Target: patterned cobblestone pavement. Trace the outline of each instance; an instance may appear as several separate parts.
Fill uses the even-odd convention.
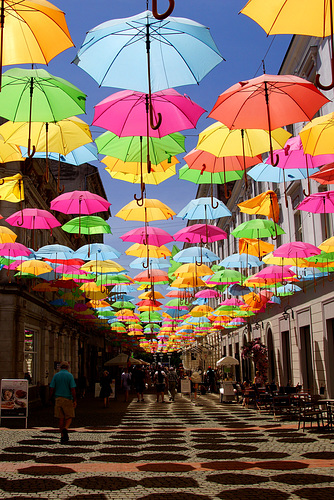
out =
[[[147,395],[145,403],[137,403],[135,399],[128,404],[112,401],[110,409],[102,409],[100,400],[80,399],[68,445],[61,446],[52,407],[31,411],[28,429],[22,429],[22,422],[5,420],[1,421],[0,486],[0,498],[83,500],[107,499],[130,500],[263,500],[307,499],[314,500],[334,499],[334,431],[307,427],[298,431],[296,422],[274,420],[271,415],[263,415],[251,409],[245,409],[234,403],[220,404],[218,395],[201,396],[195,404],[187,397],[178,396],[174,403],[156,404],[154,395]]]

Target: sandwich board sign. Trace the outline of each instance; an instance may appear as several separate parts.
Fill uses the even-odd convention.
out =
[[[28,407],[28,380],[24,379],[2,379],[0,389],[0,420],[3,418],[25,418],[25,426],[27,429]]]

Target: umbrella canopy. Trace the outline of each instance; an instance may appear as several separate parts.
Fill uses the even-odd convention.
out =
[[[174,234],[174,238],[176,241],[180,241],[194,244],[203,242],[207,243],[210,242],[219,241],[227,238],[227,233],[218,227],[216,226],[204,224],[194,224],[180,230]]]
[[[200,171],[201,170],[192,169],[186,165],[179,170],[179,179],[189,181],[198,184],[223,184],[229,182],[235,181],[241,179],[244,174],[242,170],[233,170],[225,172],[206,172],[204,168]]]
[[[304,199],[297,207],[298,211],[299,210],[305,211],[313,213],[334,213],[334,191],[324,191],[322,192],[314,193]]]
[[[248,238],[252,239],[259,238],[264,238],[276,236],[281,234],[285,234],[282,228],[270,220],[258,219],[254,219],[245,222],[236,227],[231,233],[231,234],[237,238]]]
[[[263,264],[258,257],[252,255],[242,254],[237,253],[228,256],[219,263],[220,266],[235,268],[246,268],[259,267]]]
[[[157,227],[142,227],[135,229],[131,230],[121,236],[122,241],[128,241],[141,244],[149,245],[160,246],[173,241],[173,237],[168,233],[162,229]]]
[[[317,171],[311,175],[310,174],[310,179],[312,179],[318,182],[323,185],[332,184],[334,184],[334,163],[329,163],[331,164],[324,165],[321,169],[320,167],[320,171]]]
[[[272,165],[265,163],[259,163],[248,171],[247,173],[251,178],[257,182],[270,182],[275,183],[290,182],[307,178],[307,169],[305,168],[302,169],[298,168],[290,168],[286,169],[273,167]],[[310,169],[309,174],[317,175],[318,169]],[[273,154],[278,153],[275,150]],[[278,163],[278,167],[280,166]]]
[[[8,256],[11,258],[13,258],[21,256],[29,256],[32,252],[32,250],[21,244],[16,242],[7,242],[5,243],[1,243],[0,246],[0,256]]]
[[[99,261],[110,260],[120,257],[121,253],[109,245],[101,243],[92,243],[94,244],[84,245],[74,252],[74,258],[78,258],[84,260],[91,260],[95,259]]]
[[[235,358],[230,356],[225,356],[217,361],[217,366],[237,366],[239,365],[239,361]]]
[[[29,0],[20,1],[19,3],[6,0],[3,2],[4,12],[4,18],[2,22],[1,29],[3,33],[3,42],[1,45],[2,65],[31,64],[38,63],[47,65],[52,58],[73,45],[71,38],[65,19],[65,13],[52,4],[45,0],[39,0],[36,2]]]
[[[258,239],[246,238],[239,238],[239,253],[241,254],[243,253],[256,256],[260,258],[261,256],[265,255],[274,250],[274,245],[270,243],[265,242]]]
[[[124,353],[120,353],[115,357],[111,359],[104,364],[104,366],[127,366],[129,359],[131,360],[128,355]]]
[[[250,80],[237,83],[220,95],[209,116],[220,121],[231,129],[242,129],[249,128],[264,129],[269,131],[271,164],[274,164],[271,131],[279,127],[293,123],[311,120],[315,114],[328,100],[312,83],[302,78],[290,75],[271,75],[265,74]]]
[[[63,163],[69,163],[67,164],[78,166],[85,163],[98,160],[98,152],[95,143],[88,143],[75,149],[64,156],[58,153],[48,152],[48,159],[55,161],[60,161]],[[46,158],[46,152],[38,152],[34,154],[34,158]],[[22,156],[27,157],[28,153],[27,148],[21,146]]]
[[[184,156],[184,159],[189,167],[189,168],[199,170],[205,170],[205,172],[227,172],[233,170],[242,170],[244,167],[244,160],[242,156],[228,156],[218,157],[209,152],[198,149],[194,149]],[[258,156],[253,157],[245,156],[246,168],[248,168],[263,160],[259,154]]]
[[[212,208],[211,197],[202,197],[190,201],[176,216],[185,219],[193,220],[202,219],[216,219],[233,215],[223,202],[214,197],[212,198],[215,203],[215,207],[218,204],[216,208]]]
[[[64,155],[66,155],[73,150],[85,144],[92,142],[92,139],[88,124],[76,116],[73,116],[57,122],[32,122],[29,126],[28,122],[20,122],[14,123],[9,121],[0,126],[0,134],[4,139],[6,143],[29,147],[29,136],[32,143],[37,151],[50,151]],[[28,133],[31,125],[31,134]]]
[[[23,184],[22,175],[19,173],[13,176],[5,177],[0,179],[0,197],[2,201],[6,201],[15,203],[24,200],[24,188]]]
[[[321,249],[309,243],[305,242],[301,242],[295,241],[297,242],[292,242],[284,244],[277,248],[272,254],[276,257],[299,258],[305,258],[321,254]]]
[[[105,22],[89,31],[80,49],[74,62],[89,74],[102,86],[107,86],[119,88],[129,88],[146,93],[158,91],[182,85],[199,83],[208,72],[223,60],[207,28],[189,19],[170,17],[162,21],[156,19],[149,10],[129,18],[112,20]],[[150,79],[147,73],[147,46],[149,51],[150,61]]]
[[[66,262],[71,264],[77,260],[74,257],[74,251],[67,246],[63,245],[53,244],[55,245],[46,245],[40,248],[36,253],[36,258],[42,258],[51,262],[62,263],[66,263]]]
[[[134,184],[148,184],[157,185],[163,182],[176,174],[175,166],[172,166],[164,171],[156,172],[151,170],[148,174],[145,170],[148,164],[143,164],[143,173],[135,173],[135,174],[114,171],[112,172],[106,168],[108,172],[113,179],[119,180],[127,182]]]
[[[261,193],[257,196],[253,198],[247,200],[237,205],[239,207],[241,212],[249,214],[257,214],[264,215],[271,219],[277,223],[279,219],[279,207],[277,198],[277,194],[272,190],[268,190],[267,192]]]
[[[134,200],[122,208],[116,215],[116,217],[119,217],[125,220],[146,221],[147,222],[158,220],[163,220],[171,218],[176,215],[174,211],[170,209],[167,205],[156,199],[144,199],[143,203],[140,207],[135,200]]]
[[[17,227],[22,227],[33,230],[38,229],[50,229],[61,226],[61,223],[49,212],[45,210],[38,209],[32,208],[26,208],[9,216],[6,220],[10,225]]]
[[[334,113],[330,113],[314,119],[303,128],[300,132],[300,136],[305,153],[312,155],[334,154],[333,135],[334,117]]]
[[[17,237],[17,236],[13,231],[8,228],[4,226],[0,226],[0,243],[14,243]]]
[[[66,80],[52,75],[43,69],[32,69],[14,68],[5,72],[2,77],[2,86],[0,96],[0,100],[1,116],[14,122],[24,122],[29,120],[36,122],[56,122],[74,115],[85,113],[85,107],[86,95],[79,89]]]
[[[173,89],[168,89],[151,94],[151,101],[153,108],[153,112],[157,121],[159,112],[163,117],[163,121],[158,129],[153,129],[148,122],[148,94],[129,90],[121,91],[113,94],[102,101],[94,107],[95,111],[92,124],[108,130],[120,137],[129,136],[139,136],[162,137],[169,134],[183,130],[195,128],[198,120],[205,110],[192,101],[188,96],[183,96]]]
[[[100,217],[96,216],[83,216],[81,217],[77,217],[69,221],[62,226],[62,228],[65,232],[72,233],[78,233],[90,235],[99,234],[112,234],[109,224]]]
[[[124,252],[128,255],[132,255],[136,257],[144,257],[149,255],[154,258],[165,258],[171,256],[171,252],[168,248],[163,245],[159,246],[147,245],[135,243]]]
[[[204,262],[211,262],[219,260],[219,256],[215,254],[211,251],[205,248],[197,247],[189,247],[179,252],[173,256],[173,260],[177,262],[187,263]]]
[[[39,260],[32,259],[27,261],[26,261],[16,267],[17,270],[23,273],[29,273],[37,276],[42,274],[47,273],[53,270],[51,266],[47,263]]]
[[[165,160],[185,151],[184,143],[186,138],[181,134],[176,132],[160,138],[139,136],[119,137],[115,134],[109,131],[98,136],[95,140],[99,153],[109,156],[117,158],[125,162],[140,162],[142,158],[146,158],[148,153],[147,142],[149,145],[149,153],[151,164],[158,164]]]
[[[169,259],[168,259],[152,258],[150,257],[148,261],[149,268],[152,269],[166,269],[170,267]],[[129,265],[130,268],[137,269],[143,269],[147,264],[147,258],[145,257],[143,258],[137,258],[132,261]]]
[[[55,210],[67,214],[78,214],[89,215],[103,211],[108,211],[111,204],[106,200],[97,194],[86,191],[73,191],[64,193],[52,200],[50,206],[51,210]]]

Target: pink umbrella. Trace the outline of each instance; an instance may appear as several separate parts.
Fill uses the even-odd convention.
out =
[[[323,165],[334,161],[334,155],[332,154],[311,156],[313,155],[304,153],[302,142],[300,136],[296,136],[288,139],[283,149],[274,151],[278,156],[278,167],[284,169],[292,169],[296,168],[301,169],[307,169],[308,185],[308,192],[310,193],[309,175],[308,170],[311,169],[317,168]],[[270,158],[269,156],[265,163],[270,164]]]
[[[147,136],[160,138],[171,133],[192,128],[195,128],[198,120],[205,110],[195,103],[186,95],[183,96],[173,89],[167,89],[151,94],[152,106],[149,105],[149,95],[144,93],[128,90],[117,92],[108,97],[95,106],[94,120],[92,124],[108,130],[114,133],[120,137],[129,136]],[[149,113],[153,106],[152,117],[159,119],[159,113],[162,117],[160,128],[152,128],[149,122]]]
[[[78,267],[73,265],[62,264],[58,266],[57,266],[54,271],[59,274],[67,274],[80,275],[84,275],[88,274],[86,271],[82,270]]]
[[[234,306],[238,307],[242,305],[244,306],[245,304],[245,302],[241,300],[234,298],[229,298],[231,299],[226,299],[218,305],[220,306],[218,307],[223,306],[230,306],[234,307]]]
[[[19,243],[3,243],[1,244],[0,245],[0,256],[8,256],[13,258],[23,256],[29,256],[32,252],[30,249],[23,245]]]
[[[301,258],[305,258],[320,254],[321,250],[317,247],[309,243],[304,242],[300,242],[292,242],[284,244],[277,248],[273,253],[274,256],[277,257],[294,258],[292,259]],[[322,192],[317,194],[323,194]]]
[[[108,211],[111,204],[106,200],[100,196],[88,191],[73,191],[71,192],[64,193],[51,201],[50,209],[58,211],[67,214],[89,215],[104,211]]]
[[[294,277],[296,273],[290,270],[289,266],[279,266],[271,265],[273,266],[268,266],[260,271],[249,278],[250,282],[253,278],[261,277],[259,278],[264,278],[270,280],[274,279],[279,281],[279,280],[292,278]]]
[[[32,230],[32,246],[34,249],[34,233],[35,229],[50,229],[52,234],[52,228],[61,226],[61,224],[49,211],[33,208],[26,208],[9,216],[6,220],[10,225],[17,227],[21,227]]]
[[[202,290],[196,293],[195,296],[197,298],[210,298],[219,297],[219,293],[215,290],[211,289],[204,289],[206,290]]]
[[[212,242],[228,238],[226,232],[216,226],[205,224],[194,224],[180,230],[174,234],[174,239],[177,241],[181,241],[191,243],[205,243]]]
[[[139,228],[129,231],[121,236],[122,241],[127,242],[127,241],[142,244],[148,245],[161,246],[172,241],[173,241],[173,237],[168,233],[162,229],[155,227],[147,227],[149,226]]]

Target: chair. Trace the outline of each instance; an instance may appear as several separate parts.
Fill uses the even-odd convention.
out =
[[[323,413],[326,411],[320,407],[319,402],[320,404],[319,396],[311,396],[308,398],[300,398],[299,403],[299,409],[298,428],[299,431],[302,422],[304,431],[305,429],[306,422],[310,422],[310,427],[315,420],[319,429],[320,427],[320,419],[324,427],[323,417]]]
[[[256,406],[259,413],[268,413],[268,414],[273,412],[273,398],[271,394],[265,393],[260,393],[257,395],[256,402]]]
[[[273,396],[273,406],[274,420],[278,417],[287,418],[291,418],[293,412],[292,410],[290,396],[288,395],[276,395],[278,396]]]

